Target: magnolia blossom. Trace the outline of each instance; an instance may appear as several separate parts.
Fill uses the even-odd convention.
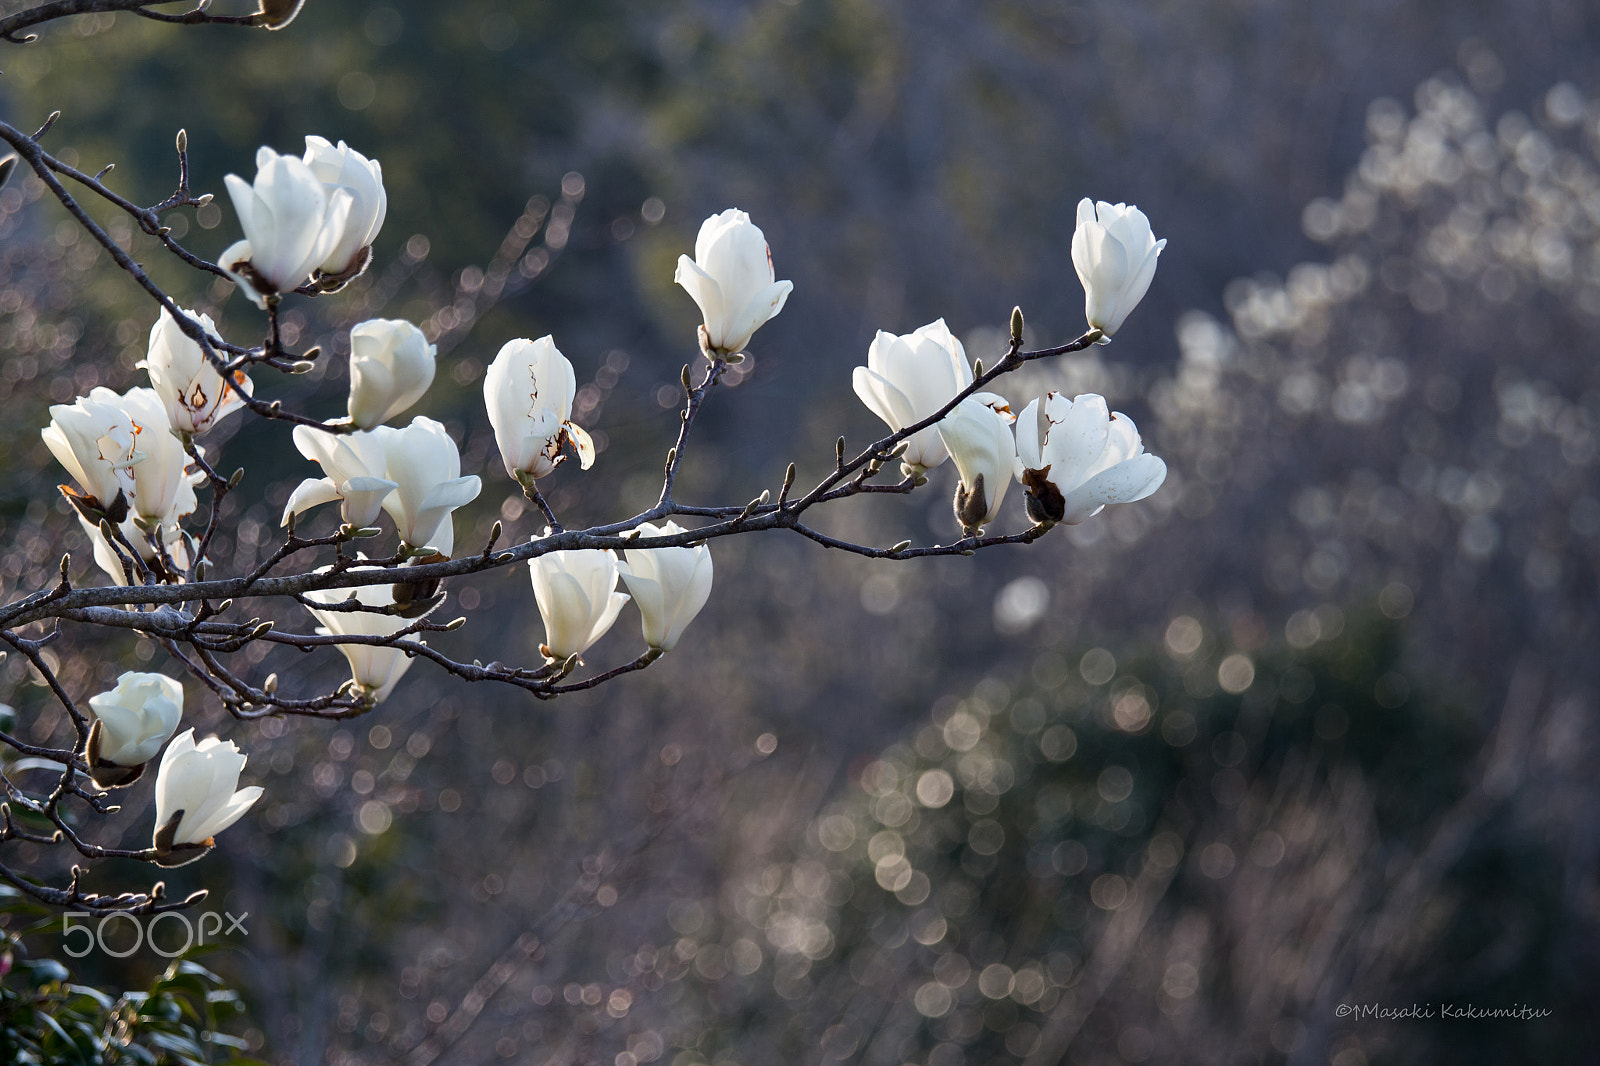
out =
[[[932,415],[975,380],[961,342],[951,334],[942,318],[909,334],[897,336],[880,330],[869,348],[867,366],[854,368],[853,389],[864,404],[896,432]],[[940,465],[948,455],[936,428],[929,426],[909,436],[902,460],[907,467],[928,469]]]
[[[713,578],[713,568],[709,546],[701,544],[695,547],[630,548],[625,550],[620,572],[641,613],[643,637],[650,648],[663,652],[672,650],[678,644],[684,630],[708,600]],[[685,531],[671,520],[658,527],[649,523],[640,524],[637,531],[645,538],[668,536]]]
[[[564,660],[573,655],[581,655],[610,629],[629,595],[615,591],[619,573],[619,564],[614,552],[607,550],[569,550],[550,552],[529,560],[534,595],[545,627],[546,641],[540,650],[551,660]]]
[[[506,470],[514,479],[539,478],[548,475],[565,457],[563,450],[569,444],[575,449],[583,469],[591,468],[595,458],[594,443],[584,430],[569,420],[576,387],[573,367],[548,335],[538,340],[514,339],[503,346],[485,374],[484,393],[487,411]]]
[[[147,358],[137,365],[147,370],[154,390],[163,401],[172,427],[184,433],[202,433],[244,404],[242,397],[225,383],[223,377],[207,359],[200,345],[183,333],[176,320],[164,308],[150,333]],[[199,324],[209,336],[221,342],[210,316],[184,311],[188,317]],[[246,397],[252,393],[252,382],[242,371],[235,371],[232,378]]]
[[[226,250],[218,261],[257,305],[266,308],[268,296],[294,290],[306,282],[313,271],[326,261],[342,239],[354,204],[352,192],[340,186],[329,191],[307,163],[264,146],[257,153],[258,170],[252,185],[232,173],[224,178],[246,238]]]
[[[1078,206],[1077,225],[1072,242],[1072,256],[1077,273],[1086,293],[1086,313],[1088,324],[1104,333],[1099,342],[1106,343],[1144,296],[1156,271],[1157,259],[1167,241],[1155,239],[1147,217],[1135,207],[1124,204],[1095,203],[1085,197]]]
[[[781,311],[793,286],[791,281],[776,281],[770,251],[762,232],[741,210],[729,209],[704,221],[696,239],[694,259],[680,255],[674,280],[687,290],[703,313],[707,348],[724,353],[743,352],[755,330]]]
[[[352,204],[337,240],[320,264],[322,273],[336,278],[357,273],[366,265],[369,248],[375,240],[386,217],[387,197],[383,183],[381,164],[348,147],[342,139],[336,147],[320,136],[306,136],[304,161],[331,196],[336,190],[344,190],[352,197]]]
[[[964,400],[937,424],[940,437],[956,465],[960,478],[954,501],[956,516],[967,531],[974,532],[989,524],[997,515],[1010,482],[1016,457],[1016,450],[1007,410],[999,397],[980,393]]]
[[[1161,459],[1145,452],[1134,422],[1122,413],[1109,413],[1104,397],[1088,393],[1071,400],[1054,391],[1030,403],[1018,418],[1016,477],[1028,489],[1028,512],[1035,522],[1076,524],[1099,513],[1106,504],[1138,501],[1151,495],[1164,481],[1167,466]]]
[[[184,690],[179,682],[162,674],[129,671],[120,676],[114,689],[89,698],[90,717],[100,725],[97,755],[99,761],[129,767],[143,764],[156,754],[172,735],[181,718]]]
[[[405,430],[382,426],[372,431],[383,446],[386,459],[386,478],[396,485],[381,505],[395,521],[403,542],[416,549],[429,545],[448,557],[453,548],[452,511],[476,498],[482,484],[476,475],[461,476],[458,448],[440,423],[419,415]]]
[[[400,648],[357,644],[339,644],[339,648],[348,660],[355,685],[376,702],[383,702],[412,664],[412,659]],[[411,620],[396,614],[361,611],[336,611],[307,608],[323,624],[317,629],[319,634],[349,636],[390,636],[411,624]],[[353,597],[367,607],[384,608],[394,605],[393,585],[364,585],[350,589],[328,590],[309,590],[303,594],[306,598],[325,605],[341,603]]]
[[[350,385],[348,409],[351,422],[362,430],[372,429],[405,410],[423,396],[434,378],[436,349],[414,324],[402,320],[373,319],[351,328]]]
[[[333,434],[310,426],[298,425],[293,432],[293,440],[301,454],[320,465],[327,476],[303,481],[290,496],[283,513],[282,524],[287,525],[291,517],[318,505],[336,500],[341,501],[341,515],[345,523],[357,527],[369,527],[375,522],[385,499],[398,485],[386,478],[387,458],[381,439],[372,433]]]
[[[109,389],[97,388],[90,394],[104,393],[100,401],[117,404],[128,414],[135,431],[133,462],[129,468],[133,483],[129,501],[132,512],[148,526],[172,523],[195,508],[195,496],[186,471],[189,459],[182,442],[173,431],[164,402],[152,388],[134,388],[119,397]]]
[[[209,845],[215,835],[238,820],[264,792],[258,785],[236,790],[238,778],[247,760],[232,742],[210,737],[196,744],[192,727],[177,736],[167,749],[160,764],[156,782],[156,847],[167,851],[172,845]],[[177,824],[169,839],[163,839],[163,830],[176,818]]]
[[[101,511],[117,512],[118,497],[132,491],[133,479],[130,469],[134,462],[136,432],[131,418],[117,401],[121,399],[112,390],[103,387],[92,390],[88,398],[79,398],[71,405],[53,405],[50,409],[51,423],[40,435],[52,453]]]

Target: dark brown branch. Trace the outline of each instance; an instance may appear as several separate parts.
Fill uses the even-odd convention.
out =
[[[55,0],[0,19],[0,39],[20,44],[28,43],[36,39],[33,35],[18,36],[21,31],[56,20],[77,15],[112,12],[128,12],[140,17],[160,22],[185,25],[211,24],[245,26],[256,25],[254,16],[225,16],[211,15],[196,7],[182,13],[164,13],[148,10],[156,6],[168,6],[177,0]]]

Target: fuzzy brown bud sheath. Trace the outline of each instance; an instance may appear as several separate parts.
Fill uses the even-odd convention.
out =
[[[284,28],[296,18],[303,8],[305,0],[260,0],[259,10],[254,15],[255,24],[270,30],[279,30]]]

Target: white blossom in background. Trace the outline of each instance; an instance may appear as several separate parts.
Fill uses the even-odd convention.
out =
[[[789,281],[776,281],[769,247],[761,230],[741,210],[729,209],[707,219],[698,232],[693,260],[682,254],[679,258],[674,280],[688,292],[702,311],[709,349],[727,354],[742,352],[757,329],[781,311],[794,285]]]
[[[1094,202],[1085,197],[1078,206],[1077,224],[1072,243],[1072,256],[1077,273],[1086,293],[1086,314],[1089,325],[1103,333],[1098,343],[1107,343],[1148,291],[1156,269],[1157,260],[1167,241],[1155,239],[1148,218],[1133,205]]]
[[[410,407],[423,396],[434,379],[436,366],[436,349],[417,326],[403,320],[372,319],[361,323],[350,330],[350,385],[348,409],[351,422],[361,430],[372,429]]]
[[[865,405],[896,432],[929,416],[973,383],[974,375],[961,342],[951,334],[942,318],[900,337],[880,330],[869,348],[867,366],[855,368],[852,381],[855,392]],[[940,465],[948,455],[936,428],[929,426],[909,436],[902,462],[914,474]]]
[[[385,701],[414,660],[399,648],[352,644],[336,645],[350,664],[354,684],[378,703]],[[329,635],[390,636],[411,624],[411,620],[395,614],[369,612],[321,610],[307,607],[321,624],[317,632]],[[364,585],[348,589],[328,590],[309,590],[303,594],[306,598],[325,605],[343,603],[352,597],[368,607],[383,608],[394,605],[393,587],[389,585]]]
[[[1035,522],[1076,524],[1096,515],[1107,504],[1132,502],[1148,497],[1164,482],[1167,467],[1161,458],[1145,453],[1136,425],[1124,413],[1110,413],[1104,397],[1090,393],[1071,400],[1054,391],[1030,403],[1018,418],[1016,477],[1029,490],[1028,511]]]
[[[942,442],[956,465],[960,479],[954,502],[956,516],[967,532],[979,531],[996,517],[1012,477],[1016,456],[1016,447],[1011,430],[1009,413],[1002,398],[989,393],[979,393],[964,400],[936,425]]]
[[[205,432],[223,418],[243,406],[243,399],[226,384],[221,374],[206,358],[200,345],[183,333],[176,320],[164,308],[150,333],[147,358],[136,365],[147,370],[153,388],[165,405],[171,425],[181,432],[196,434]],[[201,326],[209,337],[221,340],[209,316],[185,310],[186,315]],[[247,397],[252,391],[252,382],[242,371],[235,371],[232,378]]]
[[[643,636],[649,648],[662,652],[670,651],[677,645],[685,629],[709,599],[713,578],[713,566],[709,547],[703,543],[694,547],[629,548],[624,551],[624,559],[619,565],[620,572],[641,614]],[[659,527],[646,522],[636,528],[643,538],[667,536],[684,532],[683,528],[670,520]]]
[[[607,550],[569,550],[546,553],[529,561],[533,590],[546,632],[546,640],[540,651],[552,660],[563,661],[573,655],[581,655],[612,627],[629,595],[615,591],[620,569],[615,553]]]
[[[351,195],[352,204],[335,243],[320,264],[322,273],[335,277],[358,273],[365,265],[370,254],[368,250],[375,240],[386,217],[388,203],[380,163],[348,147],[342,139],[336,147],[323,137],[307,135],[305,139],[306,149],[303,160],[331,197],[334,192],[342,189]]]
[[[253,786],[236,790],[239,776],[247,760],[232,742],[210,737],[196,744],[192,727],[178,735],[167,749],[160,764],[156,782],[156,837],[160,848],[163,828],[182,812],[169,844],[207,844],[216,835],[242,817],[264,792],[260,786]]]
[[[503,346],[485,373],[484,394],[487,413],[508,475],[521,482],[546,476],[565,459],[564,450],[569,443],[576,450],[582,469],[590,469],[596,456],[593,441],[583,429],[569,420],[576,387],[575,370],[548,335],[536,341],[516,338]]]
[[[341,502],[341,517],[345,523],[358,528],[372,526],[389,494],[397,488],[397,483],[385,477],[388,459],[381,440],[370,432],[336,434],[298,424],[293,431],[293,441],[302,455],[321,466],[326,476],[321,479],[306,479],[291,494],[282,516],[282,524],[287,525],[292,517],[313,507],[337,500]]]
[[[189,459],[181,441],[174,432],[162,399],[153,389],[137,387],[119,397],[109,389],[98,388],[91,391],[91,398],[102,392],[101,401],[119,406],[127,413],[135,432],[133,460],[129,469],[132,479],[129,501],[131,511],[149,527],[174,523],[195,508],[195,496],[186,471]]]
[[[381,504],[395,521],[403,542],[413,548],[431,546],[448,557],[453,549],[453,510],[474,500],[482,485],[477,475],[461,476],[458,448],[441,423],[419,415],[404,429],[381,426],[372,431],[382,445],[386,459],[386,478],[395,483],[395,488]]]
[[[252,184],[231,173],[224,178],[246,238],[228,247],[217,263],[229,273],[253,302],[265,309],[268,296],[294,290],[304,284],[340,242],[355,201],[350,191],[341,187],[329,191],[306,162],[263,146],[257,151],[257,173]]]
[[[172,735],[180,721],[183,707],[183,689],[179,682],[163,674],[128,671],[120,676],[114,689],[89,697],[90,718],[101,726],[97,753],[100,761],[126,767],[138,766],[153,757]]]
[[[83,490],[104,512],[113,510],[119,495],[132,492],[133,478],[130,469],[134,461],[136,432],[131,418],[116,401],[120,399],[112,390],[100,386],[70,405],[60,404],[50,406],[51,422],[40,434],[51,452]]]

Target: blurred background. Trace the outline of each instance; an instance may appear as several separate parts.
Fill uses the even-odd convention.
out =
[[[231,722],[190,683],[188,721],[238,741],[267,796],[208,859],[166,878],[250,919],[213,965],[250,1005],[235,1031],[268,1063],[782,1064],[1596,1062],[1600,1046],[1589,994],[1600,975],[1596,751],[1600,457],[1600,11],[1578,0],[1452,3],[1094,0],[313,1],[284,33],[170,27],[104,14],[49,25],[37,45],[0,52],[0,115],[28,130],[62,110],[46,146],[144,204],[175,185],[174,133],[188,129],[195,188],[222,198],[171,220],[182,243],[210,258],[239,236],[222,175],[252,173],[258,144],[297,154],[313,132],[382,160],[391,206],[370,273],[340,297],[291,302],[286,339],[330,352],[310,375],[256,388],[318,418],[343,414],[348,326],[374,315],[412,318],[439,342],[440,375],[415,412],[445,421],[485,492],[456,518],[459,545],[541,531],[502,470],[480,399],[483,369],[506,339],[551,333],[578,370],[577,416],[601,449],[592,471],[558,470],[548,494],[568,527],[621,519],[654,502],[698,314],[671,274],[706,215],[737,205],[763,228],[794,294],[705,413],[679,485],[692,503],[743,503],[797,462],[802,483],[827,471],[837,434],[862,445],[884,432],[848,386],[878,328],[901,334],[942,316],[976,359],[999,356],[1011,306],[1022,305],[1032,346],[1064,344],[1084,328],[1069,242],[1080,197],[1138,203],[1168,245],[1149,295],[1113,343],[1005,379],[1014,409],[1048,389],[1106,394],[1171,469],[1159,493],[1013,552],[878,564],[773,534],[714,541],[716,589],[679,649],[645,673],[554,702],[456,683],[419,662],[387,703],[357,722]],[[81,581],[98,578],[38,434],[52,402],[137,383],[153,308],[29,177],[0,192],[0,370],[9,398],[0,489],[0,585],[9,600],[46,582],[65,548]],[[221,552],[242,567],[271,550],[287,492],[311,471],[280,428],[236,417],[207,440],[221,467],[249,469]],[[432,640],[458,658],[534,662],[542,634],[525,572],[504,572],[449,587],[467,628]],[[823,528],[871,544],[951,538],[948,465],[912,497],[852,501]],[[210,312],[240,344],[260,335],[259,315],[229,287],[177,268],[127,224],[95,208],[180,303]],[[74,629],[55,647],[67,684],[87,697],[133,666],[177,672],[155,645]],[[66,736],[58,711],[14,656],[0,680],[28,740]],[[273,650],[249,667],[307,692],[339,683],[343,658]],[[147,983],[164,961],[147,954],[74,963],[76,977],[113,990]],[[638,654],[632,608],[588,659],[599,670]],[[1432,1005],[1436,1016],[1398,1021],[1341,1015],[1341,1004]],[[142,840],[153,815],[137,788],[106,832]],[[1539,1018],[1467,1022],[1437,1016],[1440,1004],[1541,1011]],[[128,887],[150,875],[109,862],[93,868],[90,887]],[[7,861],[48,873],[58,857],[14,844]],[[1019,492],[1000,525],[1025,528]]]

